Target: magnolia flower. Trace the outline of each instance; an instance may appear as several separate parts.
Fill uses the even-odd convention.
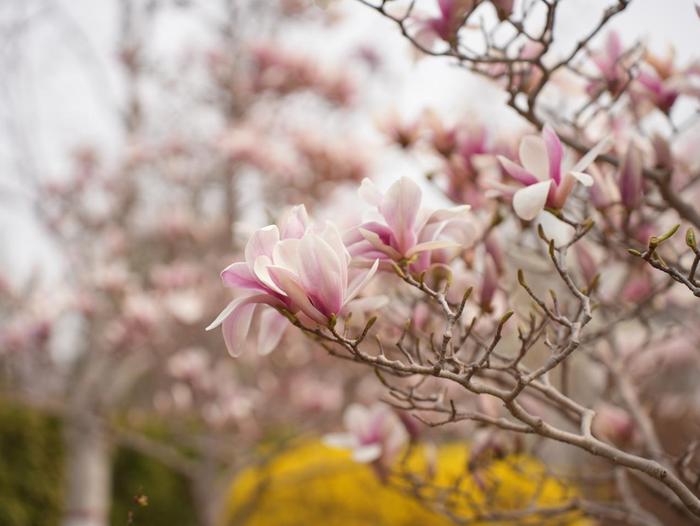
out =
[[[346,312],[349,305],[376,272],[378,261],[367,271],[350,280],[348,273],[350,257],[336,228],[328,224],[319,233],[309,228],[307,215],[303,205],[294,208],[279,225],[271,225],[257,231],[252,235],[245,248],[245,261],[233,263],[222,272],[221,277],[225,284],[234,288],[246,289],[248,293],[233,300],[206,330],[221,325],[228,351],[236,357],[248,334],[254,313],[259,306],[261,308],[258,346],[259,353],[268,353],[276,347],[286,326],[286,321],[279,311],[284,310],[298,316],[303,323],[325,325]]]
[[[388,467],[408,441],[409,435],[397,414],[384,404],[377,403],[368,408],[358,404],[351,404],[344,413],[344,426],[348,432],[344,433],[332,434],[325,436],[322,442],[331,447],[352,450],[352,458],[356,461],[362,463],[374,463],[378,467]]]
[[[587,90],[590,95],[595,95],[603,89],[607,90],[614,96],[618,95],[626,86],[629,76],[626,69],[624,48],[618,34],[615,31],[608,33],[604,49],[596,53],[591,58],[602,76],[602,80],[594,80],[587,86]]]
[[[369,179],[363,180],[359,194],[369,203],[375,206],[378,212],[376,220],[367,221],[347,233],[345,240],[351,254],[366,260],[398,261],[410,261],[412,271],[423,271],[433,263],[446,263],[452,254],[446,250],[470,245],[475,236],[475,229],[467,213],[470,207],[466,205],[432,211],[421,208],[422,192],[416,183],[407,177],[402,177],[389,188],[386,194],[382,194]]]
[[[456,37],[465,16],[474,6],[474,0],[437,0],[439,12],[437,16],[427,18],[420,21],[421,30],[417,36],[420,39],[430,40],[436,37],[452,45],[456,43]]]
[[[524,187],[516,191],[513,196],[513,207],[517,215],[524,220],[531,220],[538,216],[546,207],[557,209],[562,208],[577,181],[589,188],[593,183],[593,177],[583,172],[608,146],[608,140],[602,141],[591,150],[569,169],[563,168],[564,152],[561,142],[551,127],[545,125],[541,137],[533,136],[526,136],[520,141],[519,155],[521,166],[502,156],[498,158],[504,170]]]

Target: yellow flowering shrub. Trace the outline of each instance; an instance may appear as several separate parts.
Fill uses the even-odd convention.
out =
[[[383,484],[369,466],[353,462],[347,452],[328,448],[317,442],[310,442],[286,452],[262,467],[252,468],[241,474],[232,486],[223,524],[230,526],[238,525],[257,526],[447,526],[454,524],[443,515],[432,511],[394,484]],[[434,456],[435,471],[430,477],[424,451],[416,450],[400,468],[431,483],[421,491],[427,502],[441,489],[459,486],[459,492],[450,493],[449,508],[460,518],[473,517],[473,509],[505,511],[528,508],[535,501],[539,506],[550,507],[568,502],[575,494],[572,489],[545,475],[541,463],[524,456],[513,456],[494,462],[480,473],[479,484],[473,477],[463,477],[469,451],[462,445],[452,444],[440,447]],[[545,520],[541,516],[519,521],[522,525],[591,526],[591,522],[574,512]],[[475,526],[486,523],[469,522]],[[501,523],[513,526],[513,521]],[[484,486],[491,489],[484,493]],[[500,523],[488,522],[492,526]]]

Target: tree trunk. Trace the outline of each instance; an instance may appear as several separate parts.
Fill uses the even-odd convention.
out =
[[[65,460],[64,471],[65,489],[63,526],[108,526],[111,491],[111,450],[108,436],[99,420],[90,416],[80,416],[66,419],[64,423],[64,438]]]

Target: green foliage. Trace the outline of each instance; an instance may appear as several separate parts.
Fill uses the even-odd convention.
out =
[[[62,504],[62,436],[60,422],[35,411],[0,400],[0,526],[56,526],[60,523]],[[197,524],[186,480],[159,463],[130,450],[119,449],[114,456],[113,498],[110,524],[121,526],[187,526]]]
[[[0,403],[0,524],[7,526],[53,526],[59,523],[62,498],[61,484],[62,468],[61,430],[57,420],[23,409],[15,405]]]
[[[114,525],[127,525],[131,517],[133,526],[189,526],[197,523],[191,502],[187,481],[156,461],[147,458],[131,450],[123,449],[117,452],[114,462],[113,497],[110,523]]]

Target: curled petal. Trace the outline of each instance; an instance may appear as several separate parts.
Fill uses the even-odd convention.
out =
[[[371,268],[363,275],[357,278],[354,282],[349,285],[347,297],[346,296],[344,303],[347,303],[351,301],[356,297],[372,278],[376,272],[380,261],[376,259],[373,264]]]
[[[372,231],[361,228],[357,230],[371,246],[391,259],[398,260],[402,258],[401,254],[391,246],[385,244],[381,239],[378,234]]]
[[[511,177],[524,185],[528,186],[537,183],[538,179],[533,175],[522,167],[503,156],[499,155],[497,158],[503,168]]]
[[[415,245],[412,249],[411,248],[405,256],[409,258],[412,256],[423,252],[448,248],[456,248],[460,247],[460,244],[452,240],[434,240],[432,241],[428,241]]]
[[[546,203],[552,181],[548,180],[522,188],[515,193],[513,197],[513,207],[517,215],[521,218],[528,221],[534,219],[543,209]]]

